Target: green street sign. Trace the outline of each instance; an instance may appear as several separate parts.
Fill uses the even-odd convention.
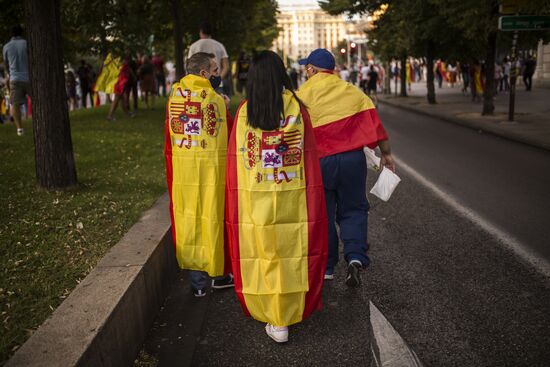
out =
[[[499,30],[506,31],[518,31],[539,30],[543,30],[550,29],[550,16],[500,16],[499,19]]]

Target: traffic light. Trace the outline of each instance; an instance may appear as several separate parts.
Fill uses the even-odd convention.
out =
[[[350,48],[350,55],[352,55],[356,54],[358,49],[357,44],[358,43],[352,42],[351,42],[349,46]]]
[[[346,49],[345,48],[341,48],[340,51],[340,52],[343,56],[346,52]]]

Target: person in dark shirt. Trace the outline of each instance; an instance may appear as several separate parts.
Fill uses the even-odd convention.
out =
[[[241,53],[237,62],[237,68],[235,76],[237,80],[236,86],[238,93],[242,94],[245,90],[246,85],[248,77],[248,73],[250,61],[243,51]]]
[[[290,71],[289,75],[294,89],[298,89],[298,77],[299,77],[298,73],[295,68],[291,68]]]
[[[164,69],[164,62],[161,56],[157,54],[155,54],[152,59],[152,64],[154,65],[155,69],[155,75],[157,84],[158,92],[159,97],[161,95],[160,90],[162,90],[162,96],[165,97],[166,95],[166,79]]]
[[[370,65],[369,68],[367,84],[367,95],[369,95],[375,104],[376,106],[377,104],[377,91],[378,73],[375,68],[374,65]]]
[[[141,82],[140,87],[141,91],[143,95],[146,107],[153,109],[156,89],[155,70],[154,65],[150,61],[149,57],[145,56],[143,59],[143,62],[138,71],[139,78]],[[151,95],[151,105],[149,105],[149,95]]]
[[[80,64],[81,64],[77,70],[77,74],[79,79],[81,92],[82,103],[82,107],[85,108],[87,107],[87,98],[89,94],[92,107],[93,105],[93,101],[92,97],[90,93],[91,84],[90,75],[91,72],[90,67],[85,60],[81,60]]]
[[[524,63],[523,70],[523,81],[526,88],[526,91],[531,91],[532,87],[532,77],[535,71],[536,63],[536,62],[530,55]]]

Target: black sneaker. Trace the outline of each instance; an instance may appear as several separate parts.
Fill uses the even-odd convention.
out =
[[[228,274],[228,275],[222,278],[218,279],[213,279],[212,282],[212,288],[215,289],[222,289],[227,288],[234,287],[234,283],[233,276],[232,274]]]
[[[206,294],[206,290],[204,289],[194,289],[193,287],[193,293],[195,297],[204,297]]]
[[[345,282],[345,284],[349,287],[358,287],[361,283],[360,272],[362,268],[362,264],[358,261],[356,260],[352,260],[349,264],[347,270],[347,276]]]

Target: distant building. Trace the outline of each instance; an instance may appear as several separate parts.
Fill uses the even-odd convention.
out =
[[[280,6],[280,12],[277,17],[278,25],[280,31],[278,36],[273,43],[272,50],[281,53],[286,62],[286,57],[296,60],[300,58],[305,57],[312,51],[317,48],[325,48],[332,51],[336,49],[338,43],[344,40],[349,39],[365,38],[365,34],[364,30],[367,29],[367,18],[361,19],[348,20],[343,16],[332,16],[322,10],[317,5],[303,4],[293,4]]]
[[[550,88],[550,43],[544,45],[542,41],[543,40],[539,41],[537,56],[537,64],[535,72],[534,78],[533,78],[535,86]]]

